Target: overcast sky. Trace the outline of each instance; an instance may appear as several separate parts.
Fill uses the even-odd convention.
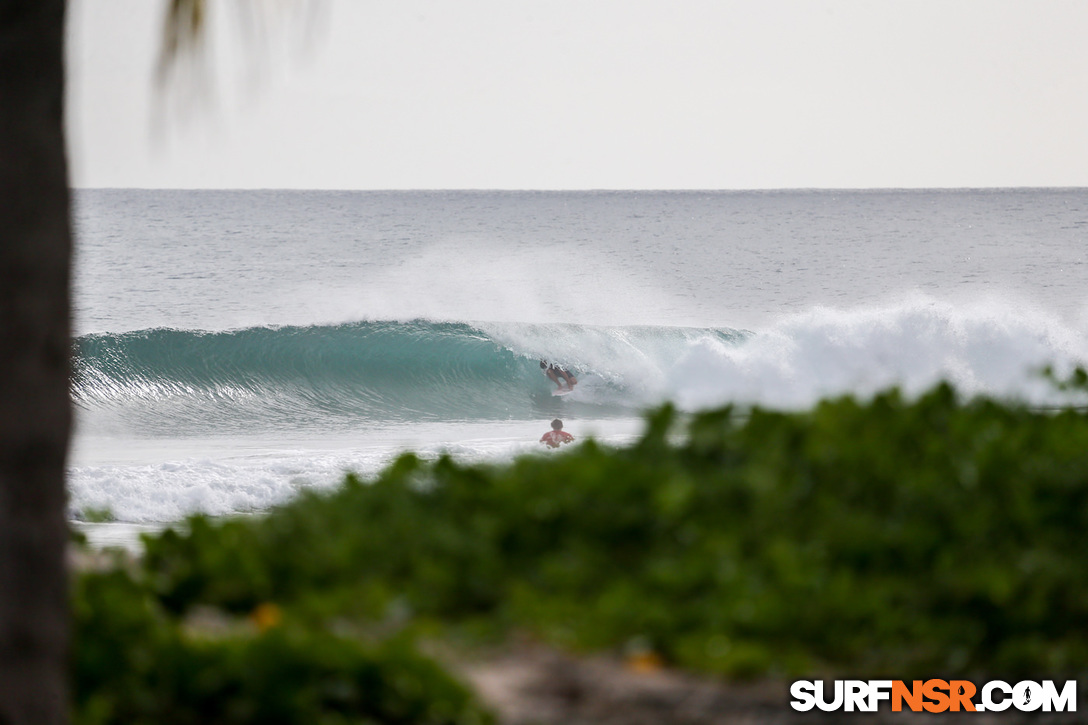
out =
[[[450,188],[571,189],[701,189],[1042,186],[1088,186],[1088,1],[1067,0],[324,0],[311,15],[265,13],[266,33],[255,35],[238,6],[283,6],[273,0],[210,0],[212,31],[203,61],[207,69],[197,102],[186,95],[184,82],[156,101],[154,72],[165,0],[69,0],[69,137],[75,186],[101,187],[423,189]]]

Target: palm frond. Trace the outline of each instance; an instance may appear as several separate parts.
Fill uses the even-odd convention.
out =
[[[163,28],[163,39],[158,68],[160,79],[167,74],[180,55],[195,48],[202,39],[206,23],[207,9],[207,0],[169,0]]]

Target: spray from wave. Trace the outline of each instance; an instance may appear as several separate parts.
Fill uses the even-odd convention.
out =
[[[723,345],[705,338],[690,347],[673,368],[665,392],[683,408],[700,408],[728,403],[755,404],[783,408],[804,408],[824,397],[853,394],[864,397],[896,385],[908,395],[916,395],[942,381],[951,382],[963,395],[985,395],[1039,405],[1074,403],[1041,376],[1041,369],[1051,365],[1061,375],[1088,361],[1088,345],[1083,334],[1046,314],[999,304],[954,305],[918,298],[894,306],[848,311],[818,308],[782,319],[772,327],[746,339],[742,345]]]

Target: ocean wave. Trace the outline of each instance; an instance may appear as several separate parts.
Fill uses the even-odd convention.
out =
[[[417,320],[406,322],[363,322],[331,326],[261,327],[222,332],[158,329],[112,334],[92,334],[78,338],[73,390],[76,402],[97,428],[134,428],[148,432],[206,432],[221,429],[245,430],[291,426],[353,427],[369,421],[462,420],[528,420],[564,412],[602,417],[629,416],[649,401],[649,396],[693,339],[710,338],[727,344],[743,337],[735,331],[679,328],[611,328],[571,325],[485,325]],[[551,384],[540,370],[539,359],[558,360],[583,379],[575,394],[560,402],[550,395]]]
[[[896,384],[912,394],[947,379],[964,392],[1050,403],[1057,394],[1037,373],[1046,364],[1065,371],[1088,358],[1084,335],[1061,322],[1020,309],[998,305],[963,307],[921,299],[892,306],[849,311],[819,308],[785,318],[758,332],[710,328],[544,324],[368,321],[342,325],[251,328],[220,332],[162,329],[84,336],[78,339],[73,396],[92,427],[101,432],[114,428],[168,434],[281,429],[285,427],[357,428],[371,422],[534,420],[558,415],[591,418],[629,417],[647,407],[669,399],[690,410],[728,403],[794,408],[808,406],[824,396],[852,393],[864,396]],[[558,400],[549,394],[553,386],[540,372],[539,359],[561,361],[581,379],[574,395]]]

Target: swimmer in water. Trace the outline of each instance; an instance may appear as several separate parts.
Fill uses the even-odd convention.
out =
[[[563,424],[560,419],[554,419],[551,424],[552,430],[543,435],[540,442],[545,444],[551,448],[558,448],[563,444],[567,444],[574,441],[574,437],[570,434],[562,430]]]

